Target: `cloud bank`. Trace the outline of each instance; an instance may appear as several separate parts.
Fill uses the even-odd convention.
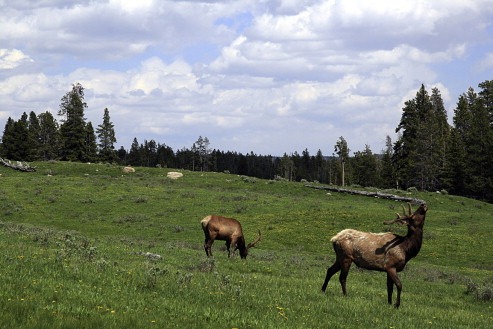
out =
[[[395,141],[395,128],[399,122],[404,101],[414,97],[421,84],[440,89],[451,120],[457,97],[469,87],[491,78],[493,72],[492,29],[493,3],[487,0],[469,1],[402,0],[369,2],[356,0],[174,1],[140,0],[78,1],[47,0],[37,1],[0,1],[0,112],[0,127],[4,125],[8,117],[18,119],[23,112],[51,112],[56,116],[62,96],[78,81],[84,86],[87,105],[86,118],[96,126],[102,122],[104,108],[108,108],[116,130],[117,145],[128,149],[134,137],[140,142],[151,139],[174,148],[190,147],[199,136],[208,137],[212,148],[249,153],[280,155],[307,148],[314,155],[319,148],[326,155],[330,155],[338,138],[343,135],[352,151],[362,150],[368,144],[374,152],[382,151],[387,134]]]

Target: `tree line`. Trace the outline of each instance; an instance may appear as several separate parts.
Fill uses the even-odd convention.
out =
[[[211,149],[209,138],[200,136],[191,147],[177,150],[151,139],[140,143],[135,137],[129,148],[115,149],[116,138],[115,131],[108,109],[104,109],[102,121],[96,128],[84,118],[84,110],[87,106],[84,100],[84,88],[78,82],[62,97],[58,114],[61,118],[59,123],[50,112],[23,114],[18,121],[8,117],[0,144],[0,155],[5,158],[22,161],[44,161],[51,160],[118,163],[123,165],[180,168],[195,171],[217,171],[268,179],[304,180],[337,185],[356,185],[368,187],[407,189],[412,188],[431,191],[448,191],[449,193],[493,201],[493,80],[481,82],[477,93],[472,87],[458,97],[452,124],[448,123],[447,113],[439,89],[433,87],[430,94],[422,84],[414,98],[405,102],[400,121],[396,127],[397,139],[394,143],[387,135],[385,149],[375,154],[367,144],[363,150],[352,153],[343,135],[335,142],[332,155],[323,155],[320,149],[314,156],[306,149],[301,152],[285,153],[281,156],[263,155]]]

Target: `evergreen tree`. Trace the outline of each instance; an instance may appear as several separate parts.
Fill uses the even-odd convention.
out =
[[[298,168],[299,168],[298,172],[298,176],[299,180],[304,179],[310,181],[314,180],[313,179],[312,162],[312,157],[311,157],[307,148],[305,148],[302,152],[301,159],[300,157]]]
[[[411,184],[411,176],[408,171],[413,166],[411,161],[415,153],[415,143],[417,135],[417,124],[418,120],[416,107],[416,102],[414,99],[405,101],[400,123],[396,129],[396,133],[399,133],[398,139],[394,146],[394,154],[393,161],[395,169],[398,187],[408,188]]]
[[[149,167],[153,167],[157,165],[157,144],[152,138],[150,141],[144,140],[144,143],[140,145],[139,150],[140,154],[141,164],[143,166]]]
[[[40,129],[39,130],[39,145],[38,154],[41,160],[47,161],[48,160],[52,160],[57,158],[59,147],[59,129],[58,124],[51,113],[47,111],[47,112],[39,114],[38,117]]]
[[[406,168],[408,179],[407,181],[409,185],[418,187],[422,190],[426,190],[429,185],[429,180],[433,171],[430,167],[433,160],[433,135],[431,132],[434,125],[434,119],[432,111],[432,106],[430,98],[423,84],[415,96],[415,114],[416,120],[414,121],[413,134],[415,137],[411,144],[412,149],[409,150],[410,157],[409,160],[410,166]]]
[[[16,142],[15,129],[16,131],[16,122],[10,117],[9,116],[5,125],[3,134],[2,139],[2,156],[8,159],[14,159],[13,156],[15,155],[15,151],[17,147]]]
[[[484,108],[483,110],[488,117],[488,127],[485,133],[485,147],[484,149],[485,153],[484,157],[485,161],[483,164],[484,167],[483,180],[485,184],[484,189],[484,199],[492,201],[493,199],[493,80],[488,80],[477,85],[482,89],[478,92],[479,98],[480,106]]]
[[[140,166],[141,164],[141,157],[139,149],[139,144],[137,138],[134,138],[130,148],[130,150],[127,157],[127,161],[129,165],[136,166]]]
[[[445,163],[446,146],[448,142],[449,130],[445,111],[439,90],[434,88],[431,98],[428,94],[423,84],[417,93],[415,98],[406,102],[400,122],[396,130],[400,134],[398,140],[394,146],[393,162],[395,166],[397,178],[403,188],[407,188],[412,186],[416,186],[422,190],[434,190],[440,188],[440,176],[443,171]]]
[[[96,161],[97,159],[97,151],[96,136],[91,122],[88,122],[85,126],[85,144],[84,142],[85,148],[84,152],[85,156],[85,161],[92,162]]]
[[[447,146],[449,142],[450,128],[447,120],[447,116],[439,90],[433,87],[429,100],[431,107],[425,106],[423,112],[424,116],[420,121],[420,127],[418,137],[419,150],[418,150],[423,168],[422,172],[421,189],[425,190],[438,190],[442,188],[441,179],[445,166],[446,158]]]
[[[346,167],[345,169],[346,162],[349,156],[349,151],[347,143],[345,139],[341,136],[337,142],[334,148],[334,153],[335,151],[338,156],[340,161],[341,167],[341,186],[345,186],[346,181],[345,172]]]
[[[478,93],[483,105],[490,116],[490,124],[493,124],[493,80],[486,80],[478,85],[481,89]]]
[[[29,115],[28,124],[27,123],[28,130],[29,152],[28,161],[40,160],[41,156],[39,153],[41,143],[40,138],[40,125],[39,120],[34,111],[31,111]]]
[[[365,150],[355,152],[354,158],[352,163],[353,175],[353,181],[357,184],[363,186],[378,186],[379,182],[377,166],[378,168],[377,160],[370,148],[369,145],[365,145]]]
[[[63,116],[64,118],[60,127],[61,137],[61,156],[62,160],[79,161],[84,162],[91,161],[90,156],[87,152],[92,152],[92,145],[88,145],[88,128],[86,125],[84,115],[84,109],[88,106],[84,101],[84,89],[81,84],[77,83],[72,86],[72,90],[66,93],[62,98],[58,115]]]
[[[433,131],[437,147],[434,150],[437,157],[438,165],[441,171],[446,167],[446,161],[447,147],[450,142],[450,132],[451,128],[448,122],[447,113],[440,92],[437,87],[432,89],[431,101],[433,109],[433,115],[435,123]]]
[[[393,156],[393,149],[391,137],[387,135],[386,138],[386,147],[384,151],[383,150],[383,155],[381,163],[380,175],[381,177],[380,186],[384,188],[394,188],[396,180],[395,175],[394,168],[392,160]]]
[[[2,143],[3,145],[3,149],[4,157],[12,160],[25,161],[31,161],[32,150],[32,146],[29,141],[28,118],[27,114],[24,112],[20,119],[18,121],[14,121],[9,117],[5,126]]]
[[[19,120],[15,123],[14,127],[15,127],[14,131],[16,143],[16,149],[12,158],[13,160],[31,161],[32,147],[29,134],[28,123],[28,115],[24,112]]]
[[[169,167],[174,168],[175,166],[175,156],[173,151],[171,147],[167,146],[164,144],[158,144],[156,153],[157,165],[164,168]]]
[[[209,147],[210,143],[208,138],[207,137],[203,138],[200,135],[198,139],[192,146],[192,151],[197,154],[199,160],[200,168],[201,171],[207,171],[208,169],[209,162],[209,158],[211,151]]]
[[[458,129],[452,128],[450,135],[450,141],[447,154],[447,160],[442,181],[443,187],[452,194],[461,195],[467,195],[467,183],[468,179],[467,170],[467,165],[466,156],[467,158],[466,148]]]
[[[284,178],[290,181],[294,180],[296,169],[293,159],[289,157],[285,152],[283,156],[280,160],[279,169],[280,177]]]
[[[474,193],[470,183],[473,175],[472,162],[469,158],[470,153],[472,156],[471,149],[466,146],[472,141],[473,117],[473,113],[471,109],[476,101],[477,96],[473,88],[469,88],[467,93],[462,94],[459,98],[456,108],[454,111],[453,126],[451,133],[450,149],[448,153],[444,183],[444,187],[454,193],[465,195],[471,195]]]
[[[471,129],[468,135],[469,139],[467,143],[467,152],[468,166],[471,172],[470,183],[470,188],[475,196],[482,199],[491,199],[492,181],[492,149],[493,145],[492,130],[490,120],[491,115],[489,111],[487,90],[483,90],[484,94],[477,95],[471,88],[468,93],[468,101],[471,114]]]
[[[114,126],[110,119],[109,111],[107,107],[104,110],[103,120],[102,124],[98,125],[96,131],[99,142],[98,144],[99,158],[102,161],[110,162],[110,163],[114,161],[116,156],[115,151],[114,143],[117,141],[115,135]]]
[[[122,145],[118,151],[117,150],[117,155],[120,163],[126,164],[127,162],[127,158],[128,154],[126,149],[125,149]]]
[[[322,151],[319,149],[315,157],[316,176],[315,176],[317,181],[323,183],[327,183],[328,181],[327,175],[327,171]]]

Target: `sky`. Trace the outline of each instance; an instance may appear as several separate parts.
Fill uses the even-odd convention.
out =
[[[129,149],[135,137],[139,143],[152,140],[175,149],[190,148],[200,136],[209,138],[211,149],[278,156],[306,150],[313,156],[321,149],[323,155],[332,155],[337,141],[342,137],[346,140],[351,154],[368,146],[376,154],[384,149],[387,135],[395,142],[404,102],[414,98],[422,84],[430,94],[434,86],[440,90],[451,124],[458,97],[471,87],[478,91],[478,83],[493,79],[493,1],[489,0],[222,0],[105,0],[68,1],[64,0],[0,0],[0,134],[9,117],[19,120],[23,112],[40,114],[49,110],[60,123],[58,112],[62,97],[78,82],[85,88],[85,117],[95,128],[102,123],[104,111],[107,107],[118,138],[115,147]]]

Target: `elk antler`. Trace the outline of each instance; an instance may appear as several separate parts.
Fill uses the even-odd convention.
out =
[[[408,216],[411,217],[412,215],[411,203],[408,203],[408,208],[409,212]]]
[[[406,225],[408,224],[406,220],[407,218],[407,216],[401,216],[398,214],[396,215],[399,217],[393,220],[385,221],[384,222],[385,225],[390,225],[397,222],[398,223],[402,225]]]
[[[412,216],[411,211],[411,205],[412,204],[408,203],[409,215],[406,214],[406,210],[402,204],[404,215],[400,215],[399,213],[396,213],[397,217],[396,219],[384,222],[385,225],[390,225],[397,222],[402,225],[408,225],[408,219]]]
[[[256,243],[258,243],[261,239],[261,233],[259,229],[259,235],[257,239],[252,242],[248,244],[247,249],[252,248],[254,247]]]

